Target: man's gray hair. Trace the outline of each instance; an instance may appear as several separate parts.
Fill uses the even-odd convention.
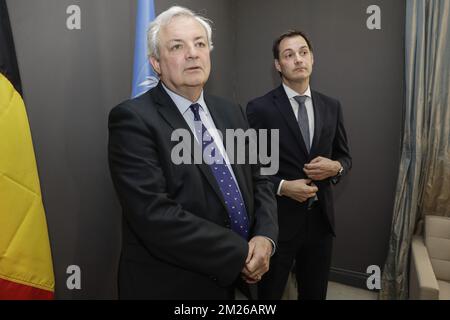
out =
[[[212,21],[202,16],[201,16],[186,8],[178,6],[172,6],[172,7],[163,12],[156,17],[151,23],[149,27],[147,32],[148,52],[148,58],[153,57],[159,59],[160,54],[159,49],[159,36],[161,28],[167,25],[171,22],[173,18],[181,16],[194,18],[196,20],[205,28],[207,35],[210,50],[214,49],[213,48],[212,37],[212,30],[211,25]]]

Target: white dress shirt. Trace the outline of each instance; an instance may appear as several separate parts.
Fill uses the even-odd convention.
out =
[[[292,108],[295,116],[298,122],[298,114],[299,106],[298,102],[293,97],[300,96],[307,96],[307,99],[305,101],[305,105],[308,117],[310,137],[310,145],[311,147],[314,135],[314,119],[315,121],[314,115],[314,111],[312,99],[310,85],[306,90],[306,91],[302,93],[298,93],[283,83],[283,87],[286,93]],[[278,187],[277,191],[277,195],[281,196],[280,192],[282,185],[285,180],[281,180]]]

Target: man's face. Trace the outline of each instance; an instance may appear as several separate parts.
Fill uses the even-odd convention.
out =
[[[314,61],[313,56],[305,39],[301,36],[296,36],[283,39],[280,43],[279,48],[279,60],[275,60],[275,68],[281,73],[283,78],[290,82],[302,82],[309,79],[311,74]]]
[[[161,28],[159,35],[159,60],[152,57],[151,62],[154,69],[159,74],[161,79],[170,89],[179,94],[183,95],[183,93],[188,92],[193,89],[202,89],[209,76],[211,67],[210,58],[210,49],[205,28],[197,21],[193,18],[180,16],[182,17],[176,17],[167,25]]]

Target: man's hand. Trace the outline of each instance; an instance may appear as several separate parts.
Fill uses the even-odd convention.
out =
[[[266,238],[262,236],[254,236],[249,242],[249,250],[245,265],[242,271],[242,277],[247,283],[252,284],[258,282],[262,277],[269,269],[269,265],[272,249],[272,243]]]
[[[318,189],[315,185],[309,186],[312,180],[306,179],[300,179],[298,180],[293,180],[289,181],[285,180],[282,185],[280,193],[293,199],[299,202],[304,202],[308,199],[315,196],[318,190]]]
[[[315,181],[320,181],[337,175],[341,167],[341,165],[338,161],[334,161],[323,157],[318,157],[314,159],[308,164],[305,164],[304,171],[309,178]]]

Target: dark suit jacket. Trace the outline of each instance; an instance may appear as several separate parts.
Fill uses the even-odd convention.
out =
[[[281,180],[308,179],[303,170],[304,165],[319,156],[339,161],[344,168],[344,173],[349,171],[352,163],[349,151],[343,120],[342,110],[339,101],[312,90],[315,121],[315,130],[311,150],[308,154],[300,129],[288,98],[282,85],[263,96],[249,102],[246,111],[248,120],[251,127],[258,129],[279,129],[280,139],[280,165],[278,173],[271,177],[276,192]],[[298,229],[299,212],[306,209],[307,203],[300,203],[289,198],[277,196],[280,235],[279,240],[288,240],[293,237]],[[334,210],[331,186],[332,178],[321,181],[315,182],[319,190],[317,194],[323,210],[327,217],[333,234],[334,234]]]
[[[171,141],[172,130],[182,128],[189,130],[188,125],[172,100],[160,84],[143,95],[120,104],[111,111],[109,118],[109,162],[111,174],[123,211],[123,244],[119,270],[119,293],[121,298],[176,299],[227,299],[231,287],[243,269],[248,251],[248,243],[230,229],[230,223],[223,197],[208,165],[183,164],[175,165],[171,160],[172,149],[179,141]],[[278,231],[275,199],[271,180],[259,175],[259,168],[255,165],[231,165],[242,193],[249,217],[252,235],[263,235],[277,241]],[[217,127],[222,132],[228,128],[249,128],[242,108],[219,98],[205,95],[205,101]]]

